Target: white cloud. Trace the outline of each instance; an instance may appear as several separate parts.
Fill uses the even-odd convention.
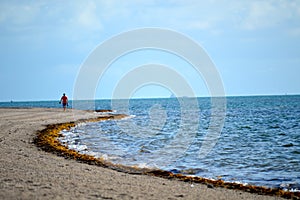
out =
[[[296,37],[300,37],[300,27],[295,27],[295,28],[288,30],[288,34],[291,36]]]
[[[275,25],[279,22],[291,19],[293,17],[299,18],[300,14],[300,1],[265,0],[261,1],[256,0],[250,1],[204,1],[170,1],[160,2],[152,0],[150,1],[140,1],[136,0],[126,1],[115,0],[109,1],[65,1],[63,4],[57,1],[53,2],[36,2],[30,3],[26,1],[22,1],[17,3],[8,1],[0,4],[0,22],[7,21],[12,21],[16,23],[29,23],[41,17],[47,17],[77,18],[78,26],[91,27],[97,27],[101,26],[101,21],[105,20],[109,21],[117,18],[120,19],[135,21],[141,21],[142,18],[147,22],[156,22],[157,19],[161,19],[161,22],[172,22],[176,21],[189,23],[194,24],[194,28],[210,28],[223,22],[231,23],[238,18],[243,26],[250,29],[259,28],[266,26]]]
[[[194,0],[186,1],[176,0],[163,2],[154,0],[142,1],[137,0],[123,1],[119,0],[103,1],[91,1],[65,1],[62,3],[59,1],[47,1],[37,2],[23,1],[19,2],[9,1],[4,1],[0,2],[0,28],[9,31],[23,35],[32,35],[32,32],[49,35],[73,41],[78,41],[84,38],[87,40],[94,37],[99,37],[103,32],[107,35],[134,28],[147,26],[164,27],[173,29],[189,33],[191,31],[204,31],[210,34],[215,34],[219,35],[229,31],[252,31],[273,28],[286,29],[286,32],[296,35],[298,31],[300,18],[300,1],[265,0],[233,1],[218,0],[200,1]]]
[[[97,12],[97,5],[92,1],[79,2],[75,3],[73,1],[61,3],[56,1],[57,2],[30,2],[28,1],[14,2],[5,1],[0,3],[0,27],[5,28],[9,31],[22,31],[26,30],[26,27],[33,27],[37,30],[40,30],[46,28],[54,30],[64,30],[71,29],[77,31],[81,29],[94,30],[100,30],[102,27],[99,16]]]
[[[11,4],[4,2],[3,1],[0,5],[0,23],[4,23],[5,22],[15,24],[24,24],[29,22],[33,20],[36,16],[38,12],[38,10],[39,4],[34,4],[32,5],[19,3],[17,4]]]
[[[97,5],[92,1],[88,1],[90,2],[87,2],[83,9],[79,11],[78,20],[79,25],[85,28],[92,30],[101,30],[102,28],[102,27],[99,16],[97,16]]]
[[[241,27],[247,30],[251,30],[271,28],[278,27],[284,27],[289,26],[290,21],[296,20],[300,20],[300,14],[297,10],[300,5],[300,1],[288,1],[272,0],[267,1],[252,1],[248,4],[242,5],[239,9],[244,11],[243,17],[240,23]]]

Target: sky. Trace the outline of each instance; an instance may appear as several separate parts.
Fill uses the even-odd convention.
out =
[[[164,1],[150,0],[130,0],[126,1],[116,0],[56,1],[0,0],[0,101],[25,101],[54,100],[59,99],[64,91],[71,98],[74,91],[74,86],[82,65],[96,47],[112,37],[124,32],[139,28],[152,27],[172,30],[185,35],[199,44],[206,52],[215,65],[222,80],[226,95],[230,96],[243,95],[267,95],[300,94],[300,0],[246,0],[242,1],[234,0],[168,0]],[[142,50],[119,57],[100,79],[94,98],[111,98],[114,89],[122,77],[137,66],[147,63],[157,63],[167,65],[182,75],[194,90],[196,96],[206,96],[210,94],[201,76],[196,77],[191,66],[181,58],[170,53],[157,50]],[[146,85],[133,92],[133,97],[143,98],[156,97],[169,97],[172,93],[169,88],[156,85]]]

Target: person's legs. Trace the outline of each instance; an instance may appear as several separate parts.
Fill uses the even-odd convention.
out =
[[[67,104],[63,103],[63,108],[65,112],[66,110],[66,105]]]

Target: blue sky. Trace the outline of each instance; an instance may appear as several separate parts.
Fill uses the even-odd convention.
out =
[[[146,27],[157,27],[171,29],[187,35],[201,45],[206,51],[214,63],[222,78],[226,95],[260,95],[283,94],[300,94],[300,1],[270,0],[259,1],[253,0],[246,1],[231,0],[209,0],[205,1],[191,0],[158,1],[152,0],[138,1],[140,0],[82,1],[27,1],[1,0],[0,5],[0,96],[0,101],[20,100],[46,100],[59,99],[63,91],[72,98],[73,88],[81,65],[95,47],[115,35],[128,30]],[[95,98],[111,98],[111,93],[118,81],[117,74],[121,77],[126,71],[121,65],[126,65],[128,71],[129,67],[151,62],[159,62],[167,64],[182,73],[192,86],[197,96],[203,96],[207,95],[204,82],[193,77],[193,72],[188,70],[186,64],[176,56],[157,51],[145,51],[130,54],[121,58],[112,64],[111,68],[99,83]],[[146,86],[135,93],[136,97],[168,97],[170,93],[167,88],[161,88],[157,86]]]

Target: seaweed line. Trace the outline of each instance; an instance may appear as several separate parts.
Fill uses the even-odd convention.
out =
[[[95,118],[84,120],[80,120],[72,122],[55,124],[47,125],[45,129],[37,132],[37,136],[33,139],[36,146],[45,151],[50,152],[63,157],[67,159],[73,159],[79,162],[111,169],[121,172],[132,174],[136,174],[154,176],[168,179],[172,179],[186,182],[206,184],[209,187],[219,187],[244,191],[261,195],[279,196],[284,198],[293,199],[300,199],[300,192],[293,192],[287,191],[277,188],[269,188],[261,186],[247,185],[239,183],[226,182],[222,180],[216,180],[204,178],[200,177],[188,176],[181,174],[175,174],[171,172],[158,169],[140,168],[133,166],[126,166],[112,163],[101,158],[96,158],[90,155],[81,154],[74,150],[69,149],[65,146],[59,142],[58,138],[62,137],[61,130],[69,130],[74,127],[79,123],[84,122],[94,122],[111,119],[115,120],[124,118],[127,115],[119,114],[114,114],[106,116],[102,116]]]

